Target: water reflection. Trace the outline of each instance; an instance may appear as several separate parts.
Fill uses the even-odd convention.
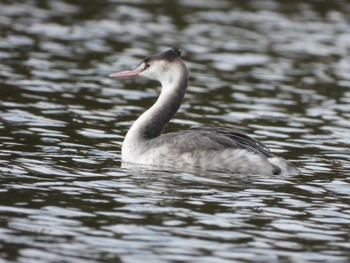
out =
[[[0,11],[0,94],[0,170],[1,258],[9,262],[54,262],[58,261],[97,262],[171,262],[175,261],[198,262],[247,262],[314,261],[347,262],[349,258],[349,138],[350,65],[349,60],[349,4],[343,1],[226,1],[149,1],[103,1],[87,3],[60,0],[42,2],[28,1],[2,1]],[[235,176],[230,174],[120,167],[120,146],[126,132],[137,116],[154,102],[158,92],[157,83],[141,80],[127,80],[122,83],[105,77],[112,72],[135,65],[145,56],[178,45],[191,71],[190,86],[181,110],[168,130],[184,129],[194,125],[214,125],[238,128],[265,142],[273,151],[296,163],[303,173],[294,177]]]

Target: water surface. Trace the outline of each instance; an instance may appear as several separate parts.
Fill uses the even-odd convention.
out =
[[[0,1],[0,185],[0,262],[295,262],[348,262],[350,258],[350,179],[349,175],[350,109],[350,5],[344,1],[218,1],[103,1],[93,2],[56,0],[52,1]],[[190,71],[190,85],[184,103],[168,131],[204,125],[238,128],[267,144],[273,152],[290,160],[301,169],[300,175],[292,177],[272,177],[174,170],[155,170],[136,167],[121,167],[120,148],[124,135],[137,117],[154,102],[159,91],[157,83],[144,79],[118,81],[107,77],[110,73],[137,65],[143,57],[172,47],[179,46]]]

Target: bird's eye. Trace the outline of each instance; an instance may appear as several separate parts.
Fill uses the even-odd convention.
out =
[[[151,66],[148,62],[145,66],[145,68],[149,68]]]

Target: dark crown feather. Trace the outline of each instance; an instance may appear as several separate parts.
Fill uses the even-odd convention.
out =
[[[170,61],[180,56],[181,56],[181,51],[177,48],[173,48],[171,49],[166,51],[160,54],[160,59],[168,60]]]
[[[181,56],[181,51],[177,48],[173,48],[171,49],[166,51],[149,57],[145,59],[145,61],[156,60],[164,60],[171,61]]]

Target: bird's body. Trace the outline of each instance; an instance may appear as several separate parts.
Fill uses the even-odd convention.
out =
[[[258,141],[242,133],[225,128],[204,128],[199,127],[181,131],[162,134],[164,128],[175,114],[181,105],[187,86],[188,71],[180,57],[180,53],[176,48],[147,58],[135,69],[109,75],[113,77],[128,77],[141,75],[161,81],[162,90],[156,103],[136,120],[126,135],[122,148],[122,158],[123,162],[149,165],[195,168],[236,173],[253,174],[291,174],[297,171],[294,166],[282,158],[274,156],[267,147]]]

